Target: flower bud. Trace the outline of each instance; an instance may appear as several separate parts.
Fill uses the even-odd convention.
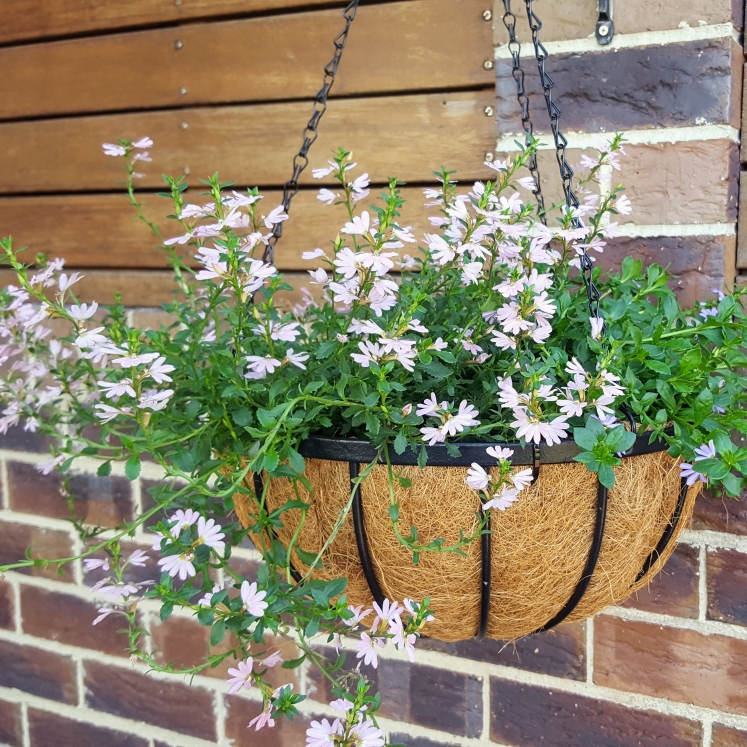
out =
[[[412,404],[408,404],[402,408],[401,413],[402,417],[407,417],[412,411],[413,406]]]
[[[339,342],[343,344],[348,342],[348,338],[347,335],[342,334],[338,334],[337,333],[336,338]]]

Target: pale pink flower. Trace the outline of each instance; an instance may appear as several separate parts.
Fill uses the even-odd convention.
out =
[[[325,256],[325,252],[322,248],[317,248],[316,250],[303,252],[302,257],[303,260],[312,260],[321,257]]]
[[[308,271],[312,279],[311,284],[319,285],[323,285],[327,283],[329,278],[327,272],[323,268],[319,268],[313,271]]]
[[[124,378],[116,382],[98,381],[97,384],[103,391],[107,399],[110,399],[122,396],[126,394],[132,397],[136,397],[136,393],[132,385],[132,380],[129,378]]]
[[[322,188],[316,198],[321,202],[325,204],[330,205],[337,199],[335,193],[330,190],[326,188]]]
[[[131,409],[126,407],[124,408],[117,408],[101,403],[95,405],[94,409],[98,418],[101,423],[107,423],[109,422],[118,416],[124,414],[131,415]]]
[[[229,668],[227,671],[229,678],[227,682],[230,686],[229,693],[234,694],[244,689],[250,689],[253,683],[253,660],[250,656],[246,661],[239,662],[236,668]]]
[[[396,624],[392,626],[393,640],[396,649],[406,651],[410,662],[415,662],[415,650],[414,648],[417,637],[414,633],[407,634],[400,619]]]
[[[501,447],[494,447],[490,446],[492,447],[487,447],[486,452],[488,455],[498,460],[508,460],[514,453],[514,451],[510,449]]]
[[[223,586],[219,584],[214,584],[212,590],[204,595],[197,603],[199,606],[208,607],[212,606],[212,599],[214,595],[223,590]]]
[[[615,208],[617,212],[623,215],[629,215],[632,211],[632,206],[630,201],[628,197],[624,194],[617,198],[615,205]]]
[[[167,572],[170,576],[175,577],[178,575],[181,580],[185,580],[186,578],[195,576],[196,572],[192,561],[194,560],[194,553],[188,551],[183,553],[168,556],[159,560],[158,564],[163,571]]]
[[[483,505],[483,510],[487,510],[493,508],[504,511],[518,500],[519,490],[515,489],[505,488],[499,493],[493,495],[492,499]]]
[[[77,272],[73,272],[70,276],[64,273],[59,276],[58,285],[60,292],[64,292],[77,282],[82,279],[83,276]]]
[[[139,549],[135,549],[129,556],[123,565],[129,565],[137,567],[145,567],[146,563],[150,559],[148,555],[143,551]]]
[[[145,149],[149,148],[153,146],[153,140],[149,137],[146,136],[132,143],[132,147],[139,149]]]
[[[98,593],[105,597],[111,598],[114,603],[118,603],[138,592],[138,586],[130,583],[109,578],[105,578],[92,586],[89,593]]]
[[[92,558],[87,558],[83,561],[87,570],[94,570],[100,568],[106,571],[110,568],[108,559],[103,559],[103,560]]]
[[[356,658],[363,659],[363,663],[372,666],[375,670],[378,666],[378,659],[376,647],[383,648],[385,643],[381,638],[371,637],[367,632],[362,632],[360,640],[352,642],[353,648],[358,651]]]
[[[190,508],[185,510],[179,509],[169,518],[169,523],[176,522],[176,524],[171,530],[174,536],[178,538],[182,531],[186,528],[193,525],[198,522],[201,516],[198,512]]]
[[[533,482],[533,471],[531,468],[527,468],[514,473],[510,476],[514,485],[517,490],[522,490]]]
[[[155,359],[144,375],[149,376],[157,383],[171,382],[172,378],[167,375],[175,370],[174,366],[165,363],[165,356],[160,356]]]
[[[207,520],[200,515],[197,526],[197,543],[204,544],[214,550],[222,552],[226,546],[223,540],[225,534],[220,531],[220,527],[212,518]]]
[[[266,375],[274,373],[275,369],[281,366],[281,361],[269,355],[264,357],[262,356],[250,355],[245,358],[249,365],[250,372],[245,374],[245,378],[253,378],[257,379],[264,378]]]
[[[363,605],[357,607],[353,607],[349,605],[348,610],[353,613],[353,616],[343,621],[345,625],[352,628],[358,625],[365,618],[373,612],[369,609],[363,609]]]
[[[381,606],[375,602],[372,605],[376,616],[370,628],[377,629],[379,622],[385,622],[388,626],[392,626],[396,621],[400,621],[402,612],[402,608],[397,601],[391,601],[385,598]]]
[[[119,156],[124,156],[126,153],[126,149],[122,146],[117,144],[107,143],[103,143],[103,150],[105,155],[118,157]]]
[[[302,352],[298,353],[293,353],[293,348],[288,348],[285,359],[287,362],[301,369],[306,370],[305,362],[309,359],[310,355]]]
[[[488,486],[490,479],[483,467],[476,463],[472,463],[471,467],[468,470],[465,481],[468,486],[474,490],[478,491],[483,490]]]
[[[431,393],[430,397],[418,405],[415,413],[420,416],[438,416],[439,411],[446,410],[449,405],[445,402],[438,403],[435,393]]]
[[[261,665],[267,668],[273,667],[282,662],[283,662],[283,658],[282,654],[278,651],[273,653],[260,662]]]
[[[334,720],[331,724],[328,719],[324,718],[320,721],[312,721],[306,732],[306,747],[336,747],[337,743],[336,738],[343,736],[344,732],[343,728],[339,719]]]
[[[264,616],[264,613],[269,604],[263,600],[267,595],[267,591],[258,591],[256,582],[249,583],[246,579],[242,584],[240,593],[243,604],[243,608],[251,616],[260,618]]]
[[[264,225],[268,228],[272,228],[276,224],[288,220],[288,215],[284,211],[283,206],[278,206],[271,211],[264,219]]]
[[[61,454],[57,456],[49,458],[44,462],[36,466],[37,471],[44,475],[49,475],[54,469],[65,461],[67,457]]]
[[[478,414],[478,410],[464,400],[459,405],[458,413],[454,414],[448,413],[446,422],[441,427],[442,431],[445,435],[452,436],[468,427],[479,425],[481,422],[474,417]]]
[[[441,428],[429,427],[424,427],[420,429],[422,436],[422,440],[429,445],[433,445],[437,443],[441,443],[445,441],[446,435],[442,432]]]
[[[600,317],[590,317],[591,331],[591,336],[596,340],[601,340],[604,329],[604,320]]]
[[[92,623],[92,625],[96,625],[102,621],[111,614],[118,611],[112,608],[102,607],[97,610],[99,614]]]
[[[369,212],[363,211],[360,216],[354,216],[351,222],[347,222],[340,232],[352,235],[364,235],[370,232],[371,225]]]
[[[383,353],[382,347],[378,344],[367,340],[357,343],[361,353],[351,353],[350,356],[364,368],[369,368],[372,362],[377,362],[382,357]]]
[[[168,402],[174,393],[174,390],[169,389],[158,392],[149,392],[144,394],[140,399],[137,406],[142,409],[149,409],[155,412],[163,410],[167,406]]]
[[[135,367],[153,362],[159,357],[159,353],[148,353],[144,354],[127,356],[113,360],[112,362],[125,368]]]
[[[258,731],[266,726],[272,728],[274,727],[275,721],[272,717],[272,705],[269,701],[261,713],[250,721],[247,728],[254,726],[256,731]]]
[[[369,721],[363,721],[361,716],[358,724],[351,729],[350,734],[352,744],[358,747],[384,747],[385,741],[383,732]]]

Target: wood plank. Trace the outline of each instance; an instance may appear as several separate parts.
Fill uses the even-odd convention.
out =
[[[45,115],[152,109],[188,105],[314,98],[321,85],[323,67],[331,59],[332,41],[342,27],[339,9],[278,16],[201,24],[0,49],[0,68],[3,72],[3,94],[0,98],[0,119],[19,119]],[[482,66],[492,56],[491,27],[481,16],[485,0],[465,0],[461,2],[459,23],[454,23],[453,0],[418,0],[362,7],[354,24],[333,91],[335,95],[452,89],[492,85],[494,73]]]
[[[747,269],[747,172],[741,171],[739,177],[739,202],[737,232],[737,258],[736,265],[738,269]]]
[[[125,2],[119,0],[3,0],[2,19],[0,26],[0,43],[48,37],[71,35],[116,29],[139,27],[204,18],[254,13],[294,8],[332,4],[334,0],[129,0]],[[341,1],[339,5],[343,7],[346,3]]]
[[[291,160],[300,145],[302,131],[312,110],[307,102],[207,108],[9,123],[0,125],[0,193],[109,191],[121,177],[121,159],[103,156],[100,144],[118,138],[135,139],[149,134],[154,140],[153,163],[143,163],[142,186],[161,187],[161,173],[206,175],[218,170],[223,179],[264,187],[283,184],[290,174]],[[429,182],[440,164],[456,170],[460,179],[485,178],[491,173],[483,164],[485,154],[495,146],[495,122],[484,110],[494,105],[494,92],[486,91],[334,100],[320,126],[319,138],[312,152],[312,166],[324,164],[329,153],[342,146],[354,151],[359,163],[375,182],[384,183],[391,175],[407,181]],[[306,183],[313,182],[309,168],[302,179]]]
[[[65,258],[68,266],[78,268],[94,267],[107,268],[164,268],[166,256],[154,248],[158,243],[150,229],[137,219],[123,194],[0,198],[0,236],[13,235],[15,247],[28,246],[28,251],[21,256],[30,263],[38,252]],[[282,239],[277,245],[276,261],[279,268],[285,270],[309,270],[319,265],[301,260],[302,252],[321,247],[327,248],[347,219],[344,207],[323,205],[316,198],[317,190],[303,190],[294,199]],[[412,225],[418,237],[430,227],[426,216],[438,212],[433,208],[425,208],[422,190],[418,188],[404,188],[401,195],[407,202],[402,210],[401,225]],[[161,227],[162,235],[166,238],[182,233],[178,223],[165,219],[171,211],[169,200],[149,194],[142,197],[146,214]],[[267,212],[279,204],[283,194],[275,190],[265,194],[264,202]],[[373,190],[364,204],[379,203],[377,190]],[[205,202],[197,193],[187,198]]]

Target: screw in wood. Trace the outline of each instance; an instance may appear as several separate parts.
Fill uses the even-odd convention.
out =
[[[187,130],[189,126],[187,122],[186,121],[181,123],[181,128]]]
[[[493,69],[494,65],[494,64],[492,60],[486,60],[483,64],[484,69],[489,70]]]
[[[491,10],[487,9],[483,11],[482,16],[485,21],[489,21],[492,20],[493,15]]]
[[[495,157],[493,152],[487,152],[485,155],[485,161],[490,162],[494,161],[494,157]]]
[[[494,112],[494,110],[492,106],[488,106],[484,108],[484,112],[486,116],[491,117],[493,116]]]
[[[187,93],[187,88],[183,87],[181,87],[179,91],[180,95],[186,95]]]
[[[177,40],[174,45],[174,48],[177,50],[181,49],[183,46],[183,41],[179,40]]]

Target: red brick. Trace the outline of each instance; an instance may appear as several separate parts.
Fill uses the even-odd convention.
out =
[[[491,740],[516,747],[538,747],[544,745],[557,747],[700,747],[702,734],[699,723],[650,711],[636,710],[617,704],[568,693],[491,677]]]
[[[698,593],[699,549],[685,545],[678,545],[664,568],[649,585],[638,591],[635,595],[624,602],[624,606],[659,613],[694,619],[698,618]]]
[[[743,731],[735,729],[719,724],[713,724],[711,747],[747,747],[747,731]]]
[[[77,690],[74,662],[69,658],[34,648],[0,640],[0,686],[18,689],[45,698],[70,704],[77,704]]]
[[[36,636],[83,648],[98,650],[106,653],[124,656],[128,655],[128,639],[126,634],[118,632],[127,626],[127,620],[123,615],[115,614],[109,616],[95,626],[92,624],[98,615],[97,610],[100,605],[93,601],[60,592],[55,592],[22,585],[21,594],[22,627],[24,632]]]
[[[412,737],[405,733],[391,733],[388,744],[403,744],[407,747],[461,747],[453,742],[437,742],[427,738],[421,737]]]
[[[310,722],[316,717],[309,717],[305,715],[298,715],[291,721],[285,718],[280,718],[275,721],[275,727],[271,729],[265,728],[258,733],[254,728],[248,729],[247,724],[261,712],[261,703],[234,696],[228,696],[226,700],[227,714],[225,726],[227,738],[234,747],[299,747],[305,743],[305,734]]]
[[[20,704],[0,701],[0,744],[10,747],[22,747],[23,743],[23,737],[22,714]]]
[[[550,72],[555,83],[554,94],[562,109],[561,126],[566,130],[593,132],[693,125],[700,120],[739,127],[740,79],[734,62],[741,59],[741,49],[729,37],[652,46],[578,53],[565,53],[552,55]],[[500,135],[522,132],[516,96],[516,85],[511,73],[512,59],[495,61],[497,92],[496,118]],[[537,132],[549,132],[549,125],[536,64],[525,65],[525,86],[530,98],[530,107]]]
[[[30,708],[28,716],[29,721],[30,747],[89,747],[148,747],[148,741],[140,737],[111,729],[76,721],[45,711]]]
[[[66,532],[30,526],[18,523],[0,521],[0,565],[10,564],[24,560],[27,548],[32,547],[32,558],[58,559],[73,556],[73,547],[70,535]],[[68,564],[62,567],[62,575],[59,574],[56,566],[40,567],[30,567],[15,569],[17,572],[71,582],[73,578],[72,566]]]
[[[209,649],[210,628],[199,624],[196,619],[173,616],[164,622],[157,622],[152,627],[151,633],[154,647],[158,650],[155,658],[162,663],[170,663],[181,668],[193,667],[203,662]],[[268,633],[265,637],[266,643],[253,649],[260,652],[267,650],[271,653],[279,650],[285,661],[297,658],[302,654],[293,642],[279,636],[275,637]],[[297,678],[298,669],[290,670],[277,666],[269,670],[266,678],[275,688],[291,683],[297,691],[300,685]],[[227,669],[236,666],[236,660],[231,656],[226,659],[217,667],[204,669],[201,674],[221,679],[227,679]],[[235,640],[229,632],[221,646],[210,648],[210,653],[215,654],[228,650],[235,645]]]
[[[86,704],[91,708],[207,740],[214,740],[216,736],[213,695],[202,687],[187,685],[177,679],[162,680],[124,668],[115,667],[93,662],[85,662]]]
[[[73,474],[70,478],[70,487],[75,500],[75,516],[91,525],[114,526],[132,518],[131,491],[129,479],[121,477],[102,478],[87,474]],[[13,510],[56,518],[69,518],[68,502],[60,492],[61,478],[59,474],[41,475],[33,465],[17,462],[9,462],[7,466],[10,497],[10,506]]]
[[[734,263],[735,240],[733,236],[713,237],[702,237],[617,238],[610,241],[599,259],[600,266],[607,270],[618,270],[623,260],[629,256],[642,260],[646,265],[655,262],[664,267],[669,266],[669,272],[673,276],[668,284],[676,293],[681,304],[687,308],[692,307],[698,300],[715,298],[712,289],[731,285],[730,273]]]
[[[692,528],[726,532],[741,535],[747,535],[747,494],[743,494],[739,499],[716,496],[706,490],[698,498],[695,505]]]
[[[10,630],[15,629],[14,614],[14,595],[12,587],[6,582],[0,581],[0,628]]]
[[[708,618],[740,625],[747,626],[747,597],[744,592],[747,587],[747,554],[735,551],[722,549],[707,552]]]
[[[597,684],[625,691],[630,691],[739,714],[747,714],[747,641],[716,635],[705,636],[695,631],[672,628],[602,616],[595,622],[595,647],[594,680]]]
[[[584,621],[564,624],[551,631],[509,642],[488,639],[481,641],[474,639],[452,643],[426,638],[419,640],[417,648],[438,651],[473,660],[515,667],[524,670],[579,680],[586,679],[586,648],[585,644],[586,628]]]
[[[22,452],[21,451],[37,453],[48,453],[53,442],[51,438],[38,433],[34,433],[24,430],[22,423],[21,425],[10,428],[6,434],[0,434],[0,449]]]

